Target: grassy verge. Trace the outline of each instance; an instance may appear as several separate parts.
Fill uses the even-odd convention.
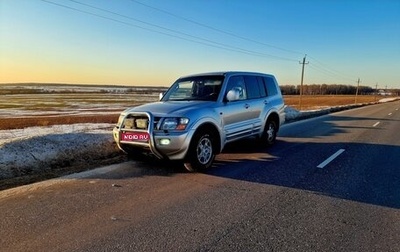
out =
[[[357,98],[353,95],[332,95],[334,96],[326,95],[318,95],[312,96],[308,95],[302,97],[301,108],[303,110],[317,109],[321,108],[337,106],[345,105],[349,105],[357,103],[369,103],[378,101],[382,97],[378,97],[371,95],[361,95],[357,96]],[[283,97],[286,105],[290,106],[297,109],[300,109],[300,96],[296,95],[296,96],[292,95],[288,95]]]

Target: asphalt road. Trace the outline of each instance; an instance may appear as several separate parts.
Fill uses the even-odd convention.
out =
[[[251,139],[230,145],[217,159],[215,167],[205,173],[191,174],[177,168],[175,164],[155,162],[129,162],[99,169],[90,172],[0,192],[0,251],[400,251],[400,101],[350,110],[303,121],[287,124],[282,128],[276,145],[265,149],[255,146]]]

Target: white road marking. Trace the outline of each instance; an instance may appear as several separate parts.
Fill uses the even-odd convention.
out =
[[[323,162],[316,167],[318,168],[323,168],[337,157],[342,153],[346,150],[345,149],[341,149],[339,150]]]
[[[381,123],[379,122],[378,122],[374,124],[373,127],[375,127]]]

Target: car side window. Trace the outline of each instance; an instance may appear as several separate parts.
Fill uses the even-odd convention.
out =
[[[256,76],[246,76],[244,77],[246,84],[246,86],[248,94],[248,99],[252,99],[259,98],[261,97],[259,84]]]
[[[247,93],[245,83],[243,77],[244,76],[231,76],[229,80],[227,86],[227,92],[233,89],[235,89],[239,91],[239,100],[243,100],[247,99]]]
[[[261,76],[257,76],[257,79],[260,93],[261,97],[266,97],[267,95],[266,87],[265,87],[263,79]]]
[[[264,84],[267,91],[268,96],[272,96],[278,94],[278,92],[276,84],[274,80],[270,77],[264,77]]]

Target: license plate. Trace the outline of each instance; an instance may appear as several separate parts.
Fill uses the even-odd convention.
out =
[[[123,132],[121,135],[121,141],[125,141],[142,142],[148,142],[150,138],[149,134],[146,132]]]

